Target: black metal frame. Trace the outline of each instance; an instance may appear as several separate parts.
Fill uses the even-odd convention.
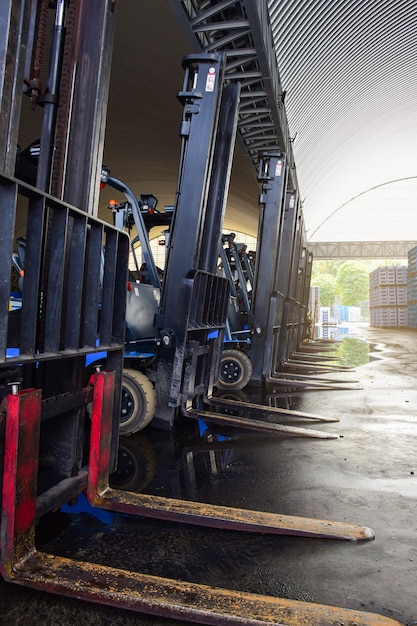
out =
[[[247,285],[247,281],[251,279],[252,275],[248,276],[248,272],[242,261],[241,254],[234,240],[235,236],[234,233],[222,235],[222,244],[219,251],[220,267],[221,271],[229,281],[230,285],[230,297],[225,334],[225,347],[231,342],[242,340],[248,335],[248,330],[245,330],[248,326],[250,307],[250,297]]]
[[[337,384],[356,381],[344,381],[314,380],[312,374],[345,369],[311,361],[303,363],[297,353],[303,349],[303,344],[307,337],[308,325],[308,297],[311,277],[312,257],[307,248],[302,209],[297,192],[288,188],[288,169],[285,154],[269,152],[261,154],[258,179],[260,183],[260,216],[258,228],[258,239],[250,315],[251,342],[245,350],[251,361],[253,369],[250,384],[256,387],[281,383],[315,387],[322,385],[328,387],[332,381]],[[303,381],[297,374],[291,381],[291,374],[282,374],[288,370],[292,373],[301,369],[305,374]]]
[[[74,207],[10,177],[0,175],[0,208],[3,218],[0,276],[1,285],[0,298],[1,321],[0,342],[0,364],[7,365],[33,363],[73,357],[92,352],[106,350],[111,352],[119,350],[124,341],[124,320],[123,303],[125,299],[128,238],[126,234]],[[17,213],[21,209],[26,198],[27,225],[25,233],[26,249],[24,284],[21,309],[10,315],[9,310],[11,264]],[[18,348],[18,354],[8,355],[7,348]]]
[[[216,275],[217,259],[235,141],[239,98],[239,85],[223,85],[224,59],[221,54],[202,54],[187,56],[183,62],[185,73],[183,90],[177,96],[185,106],[181,132],[183,142],[176,204],[170,234],[170,238],[161,296],[161,313],[156,322],[162,338],[155,381],[158,404],[154,424],[166,428],[171,428],[178,408],[189,404],[189,396],[198,397],[216,377],[224,330],[229,293],[229,281]],[[219,334],[211,343],[207,336],[214,331]]]
[[[253,369],[252,373],[251,384],[260,386],[270,372],[277,339],[281,326],[281,317],[282,298],[277,289],[277,282],[279,274],[279,256],[281,248],[283,217],[284,209],[283,205],[288,179],[288,167],[285,154],[277,152],[263,154],[260,159],[259,173],[258,178],[261,184],[259,203],[260,207],[260,214],[258,227],[257,246],[251,313],[252,340],[248,354],[251,360]]]
[[[92,216],[97,214],[97,198],[100,180],[95,171],[101,167],[114,18],[112,1],[61,0],[54,6],[41,5],[54,11],[54,34],[50,48],[47,84],[43,88],[33,71],[35,31],[40,17],[40,3],[36,0],[6,0],[0,7],[0,47],[3,52],[0,63],[0,153],[0,205],[3,221],[0,237],[0,372],[3,396],[10,377],[27,388],[42,388],[42,448],[46,461],[39,476],[40,509],[44,514],[79,493],[85,485],[85,433],[88,429],[85,357],[89,353],[105,350],[109,353],[108,365],[116,371],[115,409],[110,456],[114,466],[117,450],[121,373],[123,358],[128,247],[127,235]],[[43,106],[37,189],[14,177],[22,100],[25,91]],[[13,250],[18,237],[25,241],[23,289],[20,309],[9,312]],[[44,36],[39,34],[38,47],[49,45]],[[90,94],[95,84],[94,97],[86,99],[86,84]],[[77,63],[78,55],[85,59],[82,67]],[[55,189],[53,196],[45,191]],[[55,149],[51,159],[51,144]]]
[[[82,388],[86,385],[85,355],[104,350],[108,353],[108,366],[121,371],[124,345],[126,287],[129,244],[127,235],[118,229],[13,178],[0,175],[0,207],[4,222],[0,252],[0,310],[1,320],[0,343],[0,371],[4,382],[11,378],[20,381],[24,388],[37,387],[43,389],[42,420],[45,425],[41,432],[44,451],[49,460],[49,470],[43,472],[38,484],[42,497],[41,509],[46,512],[49,506],[56,508],[58,502],[64,503],[71,495],[78,494],[84,480],[73,471],[77,468],[80,473],[85,462],[83,449],[86,391]],[[9,312],[13,241],[17,228],[21,228],[23,212],[27,227],[22,233],[26,241],[23,289],[20,309]],[[119,415],[120,390],[116,388],[111,458],[116,459]],[[51,463],[51,450],[55,461]]]

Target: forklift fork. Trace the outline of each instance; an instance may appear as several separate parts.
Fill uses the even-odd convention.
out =
[[[174,619],[179,618],[201,624],[244,624],[248,626],[271,624],[292,626],[320,624],[324,626],[343,622],[347,626],[399,626],[399,622],[379,615],[341,608],[222,589],[143,574],[58,556],[37,550],[35,544],[35,529],[39,439],[42,403],[40,390],[16,391],[7,397],[6,438],[6,451],[4,469],[0,573],[8,580],[35,589]],[[114,372],[101,372],[96,374],[94,384],[88,494],[92,503],[108,509],[142,515],[150,512],[145,503],[152,505],[152,501],[128,492],[121,493],[108,487],[114,382]],[[184,516],[182,511],[177,511],[178,501],[173,500],[166,509],[170,513],[164,518],[206,524],[212,510],[216,526],[270,532],[269,520],[282,517],[263,513],[254,513],[263,523],[244,520],[248,512],[222,507],[210,507],[197,503],[188,503],[191,513]],[[340,528],[351,526],[352,535],[342,537],[355,540],[373,538],[373,531],[341,523]],[[334,523],[309,520],[304,520],[311,529],[314,521],[323,527],[313,536],[339,536],[331,533]],[[161,511],[154,509],[152,515],[162,518]],[[311,534],[300,529],[293,534]],[[284,533],[293,532],[288,523]],[[284,516],[287,521],[298,519]],[[162,503],[166,498],[155,498]]]
[[[109,488],[110,458],[108,453],[111,435],[113,372],[101,372],[94,375],[94,405],[92,417],[92,428],[90,450],[89,477],[87,495],[91,505],[110,510],[178,522],[228,529],[275,534],[287,534],[312,537],[344,539],[354,541],[373,539],[375,535],[371,529],[357,525],[322,520],[245,510],[144,494],[140,494]],[[222,419],[221,415],[213,414]],[[193,416],[197,417],[197,410]]]
[[[362,388],[358,385],[359,381],[354,379],[340,379],[324,378],[320,376],[315,377],[311,375],[302,374],[290,372],[275,372],[266,378],[267,382],[272,385],[276,384],[277,385],[281,384],[299,388],[323,390],[357,390]],[[348,385],[356,385],[354,386],[346,386]]]

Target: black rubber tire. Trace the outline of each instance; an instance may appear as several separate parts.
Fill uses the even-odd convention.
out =
[[[122,377],[122,387],[121,410],[119,426],[119,433],[122,435],[130,435],[146,427],[151,421],[155,413],[156,405],[156,394],[152,384],[145,374],[134,369],[124,369]]]
[[[117,467],[116,471],[109,475],[109,483],[111,488],[140,492],[151,482],[155,475],[157,464],[156,452],[151,442],[143,434],[139,434],[136,437],[128,438],[122,435],[119,440]]]
[[[215,407],[216,412],[222,413],[227,415],[238,416],[244,416],[244,404],[250,401],[249,396],[245,392],[240,390],[226,389],[219,389],[212,395],[216,398],[224,400],[232,400],[241,404],[239,407],[231,406],[227,407],[223,406]]]
[[[216,398],[227,400],[232,400],[243,404],[249,402],[250,400],[249,396],[245,392],[240,390],[226,389],[220,388],[212,395]]]
[[[251,378],[252,374],[252,365],[248,356],[240,350],[228,349],[223,351],[220,362],[219,383],[219,388],[230,390],[241,390],[247,385]]]

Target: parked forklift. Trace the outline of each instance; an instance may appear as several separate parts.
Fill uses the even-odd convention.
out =
[[[19,368],[21,385],[13,380],[0,408],[4,427],[0,548],[0,572],[6,580],[31,588],[159,616],[208,624],[295,624],[343,622],[347,626],[368,625],[370,614],[309,603],[226,590],[124,570],[39,551],[34,533],[39,520],[85,492],[91,505],[110,511],[232,530],[351,540],[372,540],[373,530],[358,525],[236,509],[123,491],[109,486],[109,475],[116,465],[125,338],[125,311],[129,245],[127,233],[97,218],[98,201],[113,33],[115,24],[115,3],[98,0],[49,1],[7,0],[0,7],[0,42],[6,53],[0,61],[0,107],[3,115],[0,130],[0,200],[3,222],[0,256],[0,366],[4,375]],[[220,54],[200,54],[184,58],[184,86],[178,97],[185,107],[181,130],[183,141],[178,193],[156,327],[160,338],[158,357],[151,368],[157,399],[155,418],[171,429],[179,411],[193,419],[206,419],[266,432],[282,432],[281,425],[273,422],[280,412],[244,406],[244,415],[235,418],[224,410],[228,403],[214,400],[211,395],[221,354],[230,282],[216,273],[216,263],[236,129],[240,86],[224,83],[225,58]],[[32,101],[43,105],[43,122],[35,187],[14,177],[23,84],[28,84]],[[21,310],[13,319],[9,312],[12,254],[17,231],[21,230],[25,239],[25,271]],[[31,58],[39,59],[48,13],[52,9],[54,18],[48,85],[42,89],[36,63],[27,77]],[[85,383],[86,356],[107,352],[106,368],[97,367]],[[375,624],[396,624],[393,620],[371,615]],[[190,167],[198,156],[204,167]]]
[[[246,248],[243,244],[239,244],[235,241],[236,233],[223,234],[219,257],[219,271],[227,277],[230,283],[230,298],[228,310],[223,349],[220,364],[218,384],[220,388],[229,391],[240,391],[249,383],[252,373],[252,364],[246,353],[250,344],[251,333],[249,323],[252,296],[253,274],[253,268],[246,254]]]
[[[221,251],[221,267],[232,283],[233,297],[230,308],[228,333],[219,376],[220,387],[232,391],[241,390],[246,386],[262,389],[265,394],[268,386],[283,384],[307,388],[339,388],[355,381],[323,378],[323,374],[348,369],[331,364],[333,357],[314,354],[314,345],[310,338],[310,320],[308,305],[312,263],[312,254],[307,250],[302,211],[297,192],[288,188],[288,170],[285,153],[261,153],[258,177],[260,184],[260,215],[258,228],[256,260],[254,268],[232,235],[224,235]],[[325,350],[321,343],[317,348],[317,352]]]
[[[176,196],[177,200],[171,222],[165,270],[161,278],[154,263],[140,206],[132,191],[120,181],[105,175],[102,181],[123,193],[128,202],[113,209],[115,224],[120,227],[137,226],[137,235],[132,243],[132,254],[135,259],[134,243],[141,241],[150,284],[130,282],[127,298],[125,361],[122,379],[121,434],[131,434],[151,423],[154,428],[172,429],[178,413],[192,418],[204,419],[254,430],[278,431],[322,438],[333,434],[276,423],[283,415],[328,421],[333,420],[305,413],[278,410],[269,417],[267,411],[259,416],[259,405],[246,403],[239,408],[239,419],[230,415],[236,408],[231,399],[212,394],[219,380],[218,372],[230,359],[230,353],[235,359],[241,353],[224,351],[226,329],[230,320],[230,289],[233,283],[230,277],[218,276],[217,265],[232,157],[238,107],[238,85],[227,85],[219,100],[199,97],[190,86],[198,75],[194,58],[190,57],[184,61],[185,73],[184,86],[178,97],[184,104],[184,118],[180,132],[182,139],[180,174]],[[204,138],[210,159],[207,164],[202,147]],[[201,57],[199,65],[214,63],[214,59]],[[199,101],[198,108],[188,104],[188,98]],[[136,259],[135,263],[137,272],[140,264]],[[204,93],[204,83],[198,93]],[[174,245],[177,238],[182,244]],[[191,211],[190,206],[198,207]]]

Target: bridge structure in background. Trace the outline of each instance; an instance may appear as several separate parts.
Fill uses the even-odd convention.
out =
[[[417,241],[376,241],[374,242],[308,242],[307,247],[312,254],[314,260],[347,259],[407,259],[408,255],[408,251],[417,246]]]

